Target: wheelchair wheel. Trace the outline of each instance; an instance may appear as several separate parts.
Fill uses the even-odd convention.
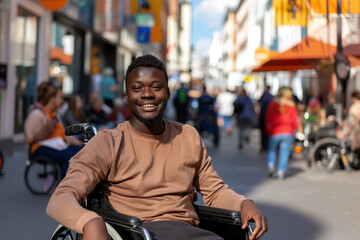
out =
[[[61,176],[61,172],[59,164],[47,157],[43,157],[35,157],[30,160],[26,160],[26,166],[24,178],[25,178],[25,183],[28,189],[33,193],[37,195],[45,195],[51,192],[56,186],[60,180]]]
[[[67,239],[72,240],[80,240],[82,239],[82,235],[75,232],[71,230],[60,224],[56,229],[51,238],[51,240],[63,240]],[[110,240],[123,240],[119,234],[117,232],[110,224],[106,223],[105,223],[109,237]]]
[[[316,142],[315,144],[310,150],[309,156],[312,163],[315,163],[316,166],[320,168],[328,169],[328,167],[332,159],[336,154],[339,158],[336,162],[336,166],[337,168],[341,168],[340,161],[340,142],[338,139],[332,138],[323,138]]]

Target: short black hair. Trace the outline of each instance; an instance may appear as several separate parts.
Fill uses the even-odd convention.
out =
[[[354,90],[351,95],[351,97],[358,98],[356,99],[360,100],[360,92],[358,90]]]
[[[133,60],[127,69],[125,77],[125,86],[126,88],[128,78],[131,71],[136,68],[139,67],[151,67],[156,68],[163,72],[166,80],[166,86],[168,83],[168,75],[165,66],[162,61],[161,61],[156,57],[152,55],[148,54],[141,56]]]

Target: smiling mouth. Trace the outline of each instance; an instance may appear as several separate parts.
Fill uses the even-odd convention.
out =
[[[145,105],[141,105],[141,108],[145,110],[152,110],[158,106],[158,104],[143,104]]]

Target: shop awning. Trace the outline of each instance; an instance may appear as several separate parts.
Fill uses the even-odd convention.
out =
[[[296,71],[302,69],[313,69],[321,60],[326,59],[332,59],[333,55],[336,51],[336,47],[310,37],[302,39],[302,41],[289,49],[273,57],[269,60],[258,66],[253,69],[252,72],[280,71]]]
[[[343,53],[348,56],[351,55],[356,57],[360,57],[360,44],[352,44],[345,46],[343,49]]]
[[[315,39],[310,37],[302,39],[302,41],[289,49],[271,58],[267,61],[253,69],[252,72],[261,72],[284,71],[295,71],[303,69],[315,69],[318,64],[323,60],[329,60],[333,61],[334,55],[337,51],[336,46],[331,45]],[[344,47],[343,53],[347,56],[350,63],[352,67],[360,65],[360,59],[357,57],[360,57],[360,44],[351,46]]]
[[[255,60],[259,62],[259,63],[263,63],[267,61],[273,57],[277,56],[279,53],[276,51],[271,50],[267,48],[264,46],[259,46],[255,51]]]
[[[65,53],[63,49],[62,49],[58,47],[55,46],[51,47],[51,51],[50,54],[51,60],[56,60],[62,63],[63,64],[69,65],[71,64],[73,60],[73,56]]]

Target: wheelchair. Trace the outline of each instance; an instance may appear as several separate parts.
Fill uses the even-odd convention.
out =
[[[46,156],[38,156],[32,157],[30,153],[31,145],[28,151],[28,159],[26,160],[26,164],[24,176],[25,184],[28,189],[32,193],[36,195],[46,195],[50,193],[57,185],[61,179],[61,169],[59,163]]]
[[[109,235],[109,239],[116,240],[150,240],[152,239],[150,234],[145,227],[143,227],[142,222],[139,218],[122,214],[114,209],[109,202],[106,196],[102,191],[99,184],[87,197],[85,201],[82,203],[83,207],[95,212],[103,218]],[[201,228],[215,233],[226,240],[248,240],[250,235],[252,234],[252,228],[250,224],[246,229],[242,229],[242,225],[241,216],[239,211],[218,208],[205,206],[195,203],[198,193],[195,191],[193,206],[200,220],[199,228]],[[82,235],[71,230],[60,224],[55,230],[51,237],[51,240],[60,240],[67,239],[80,240],[82,239]],[[85,129],[89,129],[89,124],[76,124],[66,128],[66,135],[75,135]],[[96,134],[96,132],[92,134],[92,136]]]

